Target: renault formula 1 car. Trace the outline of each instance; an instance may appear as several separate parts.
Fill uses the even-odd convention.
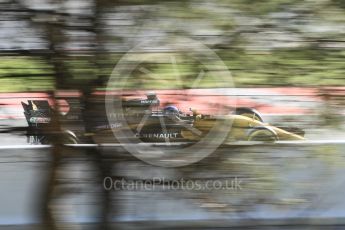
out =
[[[112,115],[122,118],[120,120],[126,122],[126,129],[130,130],[127,139],[136,138],[144,142],[176,142],[197,141],[205,136],[212,128],[219,119],[231,122],[231,127],[227,132],[225,142],[238,141],[265,141],[273,142],[279,140],[304,140],[304,131],[298,128],[284,127],[279,127],[264,123],[261,115],[254,109],[241,107],[236,109],[233,113],[217,118],[210,115],[199,114],[196,110],[191,110],[190,114],[181,112],[176,106],[169,105],[161,109],[159,100],[155,94],[149,94],[145,99],[122,99],[122,106],[121,113]],[[50,125],[56,112],[50,107],[47,101],[30,100],[27,104],[22,102],[25,116],[29,126],[31,139],[39,143],[49,143],[49,138],[49,134],[43,132],[44,128]],[[121,125],[115,126],[104,116],[98,114],[98,117],[94,118],[92,122],[87,122],[89,127],[88,136],[93,136],[93,138],[111,136],[118,131],[121,132],[125,128]],[[80,143],[85,133],[76,133],[66,128],[61,135],[63,136],[62,140],[66,143]],[[122,142],[118,137],[117,142]],[[56,138],[55,134],[50,136]]]

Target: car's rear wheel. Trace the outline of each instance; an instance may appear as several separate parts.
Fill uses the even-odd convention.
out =
[[[77,144],[79,143],[79,139],[78,138],[75,134],[75,133],[69,130],[64,130],[62,134],[61,135],[60,139],[61,143],[66,144]]]
[[[250,108],[242,107],[236,109],[236,115],[239,115],[248,117],[258,121],[263,122],[262,116],[261,116],[259,112],[254,109]]]
[[[257,128],[253,129],[248,136],[248,141],[255,141],[270,142],[274,142],[278,140],[278,137],[275,131],[269,128],[265,127],[261,127]]]

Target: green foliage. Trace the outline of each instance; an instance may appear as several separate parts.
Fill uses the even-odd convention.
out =
[[[53,72],[51,66],[42,60],[37,58],[31,57],[5,57],[0,57],[0,86],[1,84],[0,92],[10,92],[31,91],[46,90],[50,90],[54,88]]]
[[[243,86],[278,85],[282,86],[286,85],[301,86],[312,86],[335,85],[345,85],[345,81],[344,70],[342,64],[343,57],[343,52],[339,51],[331,51],[317,50],[312,47],[308,48],[294,49],[284,49],[267,52],[253,53],[247,53],[240,56],[242,57],[235,57],[227,62],[229,69],[232,70],[234,80],[237,86]]]
[[[117,46],[138,35],[158,31],[162,32],[161,36],[185,36],[200,40],[216,52],[231,70],[236,87],[285,86],[306,86],[345,85],[345,71],[343,65],[345,54],[344,48],[337,45],[343,43],[344,33],[341,29],[345,21],[344,0],[301,1],[293,0],[250,0],[180,1],[139,0],[127,1],[120,1],[118,6],[107,0],[102,2],[100,8],[105,14],[117,12],[128,14],[125,25],[121,25],[118,29],[127,28],[122,34],[127,34],[122,37],[105,33],[100,35],[106,44]],[[54,72],[52,66],[41,59],[33,57],[14,57],[2,56],[0,60],[0,75],[1,91],[17,91],[48,90],[54,88]],[[94,83],[101,76],[103,80],[110,76],[112,70],[123,53],[111,53],[107,50],[106,54],[68,55],[62,54],[67,58],[63,60],[65,74],[63,81],[66,87],[76,88],[85,87],[92,88]],[[200,69],[197,63],[189,63],[187,59],[181,58],[176,67],[179,73],[181,82],[176,82],[176,77],[169,63],[157,65],[144,64],[153,74],[149,76],[138,71],[134,72],[133,78],[129,80],[128,87],[133,88],[190,88]],[[256,36],[267,31],[283,32],[284,40],[295,39],[298,45],[290,48],[274,47],[261,47],[263,43],[256,43]],[[202,88],[217,87],[211,76],[206,75],[197,87]],[[130,11],[121,12],[123,6],[138,6],[141,10],[132,15]],[[266,38],[265,34],[269,37],[270,33],[263,33],[263,42],[275,41]],[[107,30],[107,22],[100,19],[99,24]],[[328,47],[330,43],[337,44],[336,48]],[[280,13],[277,15],[272,18],[272,13]]]
[[[281,9],[282,6],[290,6],[299,1],[295,0],[230,0],[232,1],[223,0],[223,2],[230,5],[235,7],[236,8],[255,15],[263,15],[271,12],[275,12]]]

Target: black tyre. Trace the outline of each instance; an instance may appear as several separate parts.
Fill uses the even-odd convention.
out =
[[[80,142],[77,136],[72,131],[68,130],[64,130],[63,133],[62,132],[60,139],[61,137],[61,142],[64,144],[78,144]]]
[[[253,141],[270,142],[274,142],[278,140],[278,136],[275,131],[267,127],[256,127],[258,128],[254,128],[249,134],[248,137],[248,141]]]
[[[251,108],[241,107],[239,108],[237,108],[235,113],[237,114],[235,115],[239,115],[248,117],[258,121],[263,122],[263,120],[260,114],[257,110]]]

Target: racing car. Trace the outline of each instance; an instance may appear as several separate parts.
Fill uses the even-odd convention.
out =
[[[113,115],[121,118],[120,121],[125,121],[126,127],[121,125],[115,126],[104,116],[94,118],[95,122],[87,122],[91,127],[86,135],[96,138],[101,136],[104,141],[104,136],[113,136],[113,130],[117,138],[116,142],[122,142],[115,133],[121,132],[125,129],[129,130],[127,139],[135,138],[145,142],[178,142],[197,141],[206,136],[218,120],[220,119],[226,122],[231,122],[231,129],[228,130],[224,141],[228,142],[239,141],[256,141],[273,142],[279,140],[304,140],[304,131],[299,128],[289,127],[277,127],[264,122],[260,113],[254,109],[243,107],[237,108],[230,114],[225,115],[220,118],[215,116],[197,113],[197,110],[190,109],[190,113],[185,113],[180,110],[174,105],[170,105],[160,108],[160,101],[156,95],[151,93],[144,98],[126,99],[121,99],[122,109],[120,115]],[[36,142],[44,143],[49,142],[49,138],[43,132],[44,127],[47,127],[52,121],[52,117],[56,112],[49,106],[48,101],[40,100],[29,100],[27,104],[22,102],[26,119],[30,130],[30,134]],[[86,133],[78,133],[68,130],[63,130],[64,142],[69,143],[80,143]]]
[[[22,106],[24,110],[24,115],[28,124],[26,132],[27,139],[30,144],[49,144],[55,141],[62,143],[68,143],[75,144],[79,142],[79,139],[75,131],[73,131],[70,129],[64,129],[60,131],[55,130],[53,126],[54,118],[56,118],[57,112],[49,105],[48,100],[28,100],[28,103],[21,102]],[[76,117],[71,113],[64,116],[68,119],[73,116],[72,123],[80,119],[80,117]]]

